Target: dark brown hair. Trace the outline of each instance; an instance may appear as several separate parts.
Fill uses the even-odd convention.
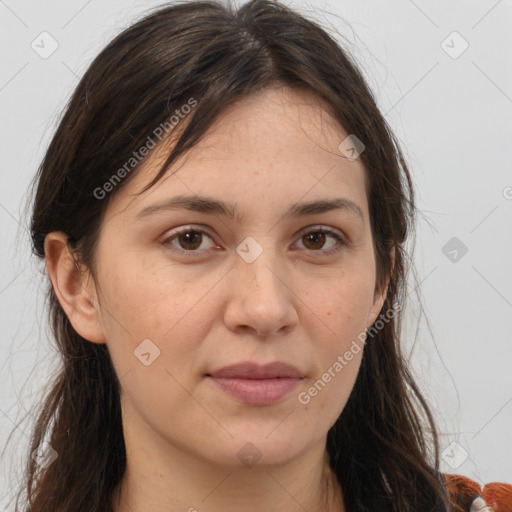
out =
[[[367,172],[367,195],[376,257],[378,286],[390,280],[383,312],[405,302],[407,255],[403,245],[415,225],[414,194],[410,174],[401,149],[353,58],[321,26],[275,0],[252,0],[235,9],[231,4],[207,0],[176,3],[159,8],[118,35],[92,62],[73,93],[36,176],[31,233],[34,254],[43,259],[45,235],[53,231],[64,231],[78,259],[94,274],[95,245],[108,201],[137,173],[137,164],[127,170],[126,163],[150,139],[156,142],[155,129],[166,124],[173,113],[194,98],[197,103],[180,126],[180,135],[158,175],[146,189],[158,182],[172,162],[199,140],[223,109],[244,97],[271,86],[288,86],[313,92],[349,135],[354,133],[366,146],[360,157]],[[438,439],[433,417],[408,368],[400,347],[401,315],[399,311],[367,341],[357,379],[345,409],[328,433],[327,446],[331,465],[343,490],[347,511],[448,511],[443,476],[439,470]],[[118,381],[106,345],[89,342],[76,333],[62,309],[49,282],[48,299],[51,324],[61,358],[60,370],[52,382],[37,418],[29,450],[30,455],[46,439],[59,456],[45,469],[29,456],[23,486],[28,512],[106,512],[111,510],[112,496],[124,473],[126,460],[122,428]],[[126,172],[105,198],[98,198],[98,192],[124,166]],[[389,256],[393,247],[395,251],[394,267]]]

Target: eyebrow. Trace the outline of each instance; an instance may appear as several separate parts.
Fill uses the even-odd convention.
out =
[[[179,195],[146,207],[139,212],[136,216],[137,219],[141,219],[157,212],[170,210],[183,209],[191,211],[227,217],[241,222],[242,217],[238,211],[236,204],[226,202],[209,197],[196,195],[192,196]],[[350,200],[345,198],[337,198],[331,199],[319,200],[301,203],[293,203],[287,212],[285,213],[284,218],[289,217],[300,217],[328,212],[338,210],[355,213],[364,224],[364,216],[362,210],[357,204]]]

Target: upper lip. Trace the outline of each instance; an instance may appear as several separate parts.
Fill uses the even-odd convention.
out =
[[[236,378],[259,379],[284,378],[303,378],[304,374],[299,369],[292,365],[284,362],[277,361],[263,365],[250,362],[242,362],[227,366],[209,373],[206,375],[218,378]]]

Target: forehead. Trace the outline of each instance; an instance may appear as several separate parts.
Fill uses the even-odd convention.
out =
[[[122,188],[114,201],[114,210],[125,208],[139,211],[150,204],[177,195],[199,195],[220,198],[228,202],[247,206],[260,214],[262,209],[272,209],[301,201],[344,197],[360,204],[361,210],[366,211],[366,172],[360,159],[349,161],[340,153],[339,145],[348,135],[328,112],[322,102],[312,93],[286,88],[265,90],[242,99],[225,109],[196,144],[173,163],[159,182],[144,193],[139,193],[157,174],[171,147],[161,144],[155,148],[141,165],[133,179]],[[240,206],[237,215],[245,215],[245,208]]]

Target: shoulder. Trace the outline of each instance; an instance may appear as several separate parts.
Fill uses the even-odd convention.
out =
[[[444,474],[447,489],[451,502],[458,507],[461,512],[512,512],[512,485],[507,483],[497,482],[486,483],[483,487],[475,481],[465,476],[453,474]]]

